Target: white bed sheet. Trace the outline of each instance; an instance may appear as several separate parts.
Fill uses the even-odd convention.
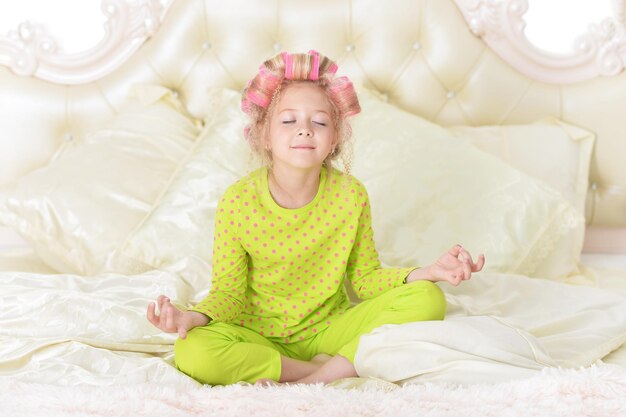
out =
[[[620,293],[626,295],[626,254],[609,254],[593,253],[587,254],[583,253],[581,257],[581,262],[584,267],[585,276],[590,276],[596,287]],[[626,369],[626,343],[618,349],[603,358],[603,362],[620,365]]]
[[[592,268],[611,268],[619,270],[626,272],[626,254],[615,254],[593,253],[583,253],[581,256],[581,260],[582,264]]]
[[[386,354],[368,355],[366,349],[376,349],[376,343],[362,343],[366,358],[377,357],[377,362],[361,360],[359,371],[364,375],[409,383],[436,381],[460,383],[487,383],[529,377],[545,366],[587,366],[596,359],[626,368],[626,346],[607,354],[623,343],[626,333],[626,285],[626,270],[615,256],[599,256],[585,257],[587,274],[578,281],[613,289],[613,293],[597,289],[587,289],[578,285],[563,286],[546,281],[546,286],[524,277],[493,274],[479,275],[458,288],[444,288],[450,304],[450,320],[426,326],[447,326],[433,329],[418,326],[412,331],[390,332],[384,335],[383,344],[390,347]],[[105,385],[150,382],[181,384],[196,384],[172,367],[173,360],[172,347],[175,336],[161,333],[144,320],[147,302],[162,293],[170,294],[175,301],[188,299],[191,287],[171,271],[154,271],[134,276],[109,274],[97,277],[84,277],[54,273],[28,247],[0,250],[0,271],[24,271],[18,273],[0,272],[4,311],[0,312],[0,378],[9,377],[28,382],[45,382],[64,385]],[[385,359],[401,357],[403,349],[408,352],[423,351],[422,362],[403,367],[408,374],[392,377],[371,372],[372,369],[394,369]],[[563,307],[549,314],[537,310],[531,301]],[[450,326],[456,326],[452,340],[448,337]],[[421,345],[410,346],[418,338]]]
[[[581,259],[584,274],[589,277],[596,287],[605,289],[621,293],[626,295],[626,254],[582,254]]]

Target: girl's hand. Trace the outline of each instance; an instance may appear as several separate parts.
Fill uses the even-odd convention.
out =
[[[158,297],[157,302],[159,307],[160,315],[155,315],[155,303],[150,303],[147,310],[147,319],[155,326],[161,330],[168,333],[177,333],[181,339],[185,339],[188,331],[195,327],[204,326],[209,322],[209,318],[204,314],[192,311],[183,312],[171,304],[169,297],[162,295]]]
[[[407,278],[407,282],[410,282],[421,279],[427,279],[433,281],[446,281],[455,286],[459,285],[462,281],[470,279],[473,272],[478,272],[483,268],[485,261],[485,257],[482,253],[478,258],[478,262],[474,263],[470,254],[460,245],[456,245],[444,254],[433,264],[425,268],[417,269],[411,272]]]
[[[439,281],[446,281],[455,286],[459,285],[462,281],[470,279],[472,272],[478,272],[484,267],[485,258],[483,254],[479,255],[478,261],[474,263],[471,256],[468,251],[464,249],[461,245],[456,245],[440,257],[434,264],[429,267],[429,271],[432,277]]]

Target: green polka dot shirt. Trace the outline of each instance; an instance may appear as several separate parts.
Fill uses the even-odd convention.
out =
[[[371,212],[367,192],[359,180],[338,170],[329,171],[324,167],[321,172],[318,192],[312,201],[300,208],[292,209],[283,208],[274,201],[269,191],[266,168],[258,169],[230,186],[220,200],[217,208],[214,241],[212,286],[208,296],[191,309],[207,315],[215,322],[235,323],[255,331],[271,340],[282,343],[292,343],[312,337],[327,327],[351,305],[343,285],[344,279],[348,279],[360,299],[372,298],[400,285],[413,268],[382,268],[376,251],[371,224]]]

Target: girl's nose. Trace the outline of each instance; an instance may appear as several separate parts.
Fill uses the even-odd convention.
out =
[[[312,131],[309,129],[305,127],[301,128],[300,128],[297,133],[298,136],[302,136],[311,137],[312,135]]]

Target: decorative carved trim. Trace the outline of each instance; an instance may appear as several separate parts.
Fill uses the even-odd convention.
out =
[[[105,35],[94,47],[76,54],[64,54],[60,52],[54,37],[45,31],[44,26],[27,21],[20,23],[17,29],[9,32],[7,36],[0,35],[0,64],[7,66],[15,73],[21,76],[32,76],[57,83],[68,84],[81,84],[98,79],[110,72],[127,59],[144,41],[152,36],[159,27],[166,12],[173,0],[167,0],[166,6],[159,0],[101,0],[101,9],[106,18],[104,25]]]
[[[523,16],[528,10],[528,0],[454,0],[468,23],[470,29],[476,36],[480,37],[500,56],[521,72],[530,77],[544,82],[561,84],[578,82],[599,76],[613,76],[623,71],[626,65],[626,0],[611,0],[615,17],[607,17],[597,24],[590,24],[588,32],[575,39],[573,54],[559,55],[541,50],[529,42],[524,33],[525,23]]]

